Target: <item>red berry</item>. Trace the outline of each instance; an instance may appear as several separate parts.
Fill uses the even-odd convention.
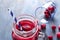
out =
[[[53,40],[53,36],[49,35],[51,36],[48,36],[48,40]]]
[[[52,30],[55,30],[56,28],[56,26],[54,25],[52,25]]]
[[[41,29],[45,29],[46,28],[46,24],[41,24]]]
[[[46,14],[50,15],[49,11],[46,9],[44,13],[46,16]]]
[[[50,13],[53,13],[55,9],[55,7],[53,6],[49,6],[48,9]]]
[[[45,14],[45,18],[49,19],[48,18],[51,16],[49,14]]]
[[[57,33],[57,38],[60,38],[60,32]]]

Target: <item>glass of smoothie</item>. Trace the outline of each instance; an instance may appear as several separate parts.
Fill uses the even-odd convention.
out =
[[[39,20],[36,20],[36,18],[34,16],[26,14],[22,14],[16,17],[17,20],[17,24],[15,21],[13,22],[12,33],[12,39],[15,40],[38,40],[38,38],[40,34],[38,33],[40,33],[38,23],[37,21]],[[42,34],[42,33],[41,32],[41,34]],[[42,35],[41,36],[42,38]]]

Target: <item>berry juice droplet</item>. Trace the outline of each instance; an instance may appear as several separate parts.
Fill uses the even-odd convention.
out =
[[[28,20],[23,20],[19,22],[19,23],[24,31],[28,31],[32,30],[35,26],[34,23]]]

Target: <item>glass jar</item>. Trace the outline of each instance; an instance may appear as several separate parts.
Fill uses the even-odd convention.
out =
[[[48,22],[51,18],[51,21],[54,17],[56,8],[55,2],[49,1],[47,2],[40,7],[36,8],[35,13],[36,18],[39,20],[39,23],[48,23]]]
[[[44,34],[42,34],[42,31],[41,34],[39,34],[41,32],[39,31],[39,27],[36,18],[30,15],[27,14],[21,14],[21,15],[19,15],[18,17],[15,18],[17,19],[17,23],[15,21],[13,22],[13,27],[12,27],[12,38],[13,40],[38,40],[39,35],[42,39]],[[42,34],[42,35],[41,34]],[[41,35],[41,36],[40,35]]]

